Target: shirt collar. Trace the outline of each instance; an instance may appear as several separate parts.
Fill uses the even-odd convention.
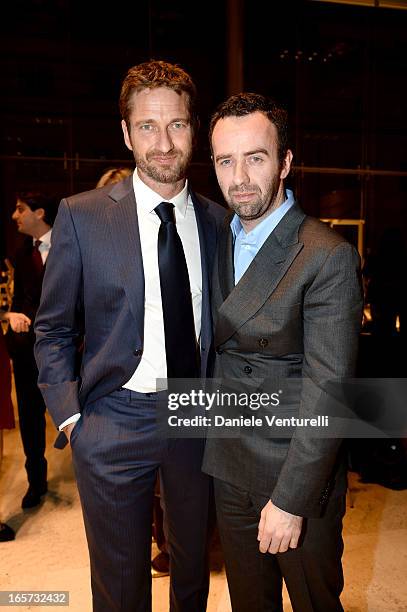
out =
[[[150,213],[154,211],[154,208],[164,201],[172,203],[177,210],[178,213],[185,217],[188,203],[188,181],[186,180],[183,189],[174,197],[168,200],[164,200],[162,196],[154,191],[143,182],[139,176],[136,169],[133,174],[133,186],[137,205],[143,209],[146,212]]]
[[[234,215],[230,224],[234,239],[240,234],[244,241],[255,244],[262,243],[275,228],[279,222],[294,203],[293,191],[286,189],[286,200],[275,210],[257,225],[256,225],[254,229],[247,233],[244,230],[241,221],[237,214]]]
[[[52,228],[50,228],[45,234],[41,236],[38,240],[40,240],[43,245],[49,247],[51,244],[51,238]],[[35,238],[33,238],[33,244],[34,246],[37,239]]]

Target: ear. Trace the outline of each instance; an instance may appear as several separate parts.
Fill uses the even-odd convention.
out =
[[[293,157],[292,151],[288,149],[284,158],[282,164],[280,175],[280,179],[285,179],[288,175],[290,171]]]
[[[123,132],[124,140],[126,145],[128,149],[132,151],[132,145],[130,139],[129,133],[128,131],[126,122],[123,120],[121,121],[121,125]]]
[[[45,216],[45,210],[42,208],[38,208],[33,211],[36,216],[38,220],[43,220]]]

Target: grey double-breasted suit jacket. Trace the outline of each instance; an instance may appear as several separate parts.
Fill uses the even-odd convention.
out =
[[[295,402],[298,416],[314,417],[325,381],[354,375],[362,306],[358,253],[347,241],[319,220],[309,217],[295,203],[268,238],[239,282],[234,286],[233,241],[229,224],[225,224],[219,240],[219,251],[214,265],[213,296],[216,359],[214,377],[222,379],[238,379],[242,382],[270,377],[283,379],[301,378]],[[344,470],[339,477],[336,462],[341,439],[316,439],[298,430],[289,438],[267,438],[245,434],[233,439],[210,437],[207,441],[203,471],[249,491],[267,495],[278,507],[300,516],[319,516],[332,488],[334,493],[344,492]]]

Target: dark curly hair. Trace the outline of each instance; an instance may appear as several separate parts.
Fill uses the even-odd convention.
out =
[[[271,123],[275,125],[277,132],[278,157],[281,164],[284,159],[288,148],[288,118],[286,110],[281,107],[272,99],[263,95],[254,93],[239,93],[232,96],[218,106],[211,118],[209,129],[209,140],[212,151],[212,136],[215,125],[221,119],[228,117],[239,117],[258,112],[265,114]]]

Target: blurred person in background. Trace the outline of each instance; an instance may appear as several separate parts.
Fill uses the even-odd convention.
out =
[[[132,174],[133,170],[128,167],[118,167],[116,168],[111,168],[105,171],[101,176],[96,184],[96,188],[104,187],[106,185],[111,184],[115,184],[119,182],[128,176]]]
[[[3,430],[15,428],[14,413],[11,395],[11,373],[10,360],[3,334],[3,330],[0,322],[0,466],[1,466],[3,450]],[[19,333],[23,331],[28,331],[31,321],[27,316],[22,313],[8,312],[0,309],[0,321],[7,321],[14,332]],[[0,542],[13,540],[15,536],[13,529],[5,523],[0,522]]]
[[[41,498],[47,491],[47,462],[45,457],[46,437],[45,405],[37,385],[38,371],[34,356],[34,346],[35,338],[32,324],[35,318],[39,304],[45,267],[51,243],[52,226],[55,218],[57,207],[55,198],[39,192],[19,192],[16,201],[16,207],[12,217],[16,224],[19,232],[26,235],[27,239],[16,255],[14,263],[14,293],[11,307],[11,311],[25,315],[26,319],[18,321],[15,327],[11,321],[6,337],[9,353],[13,363],[19,419],[20,432],[26,459],[25,464],[28,482],[28,487],[21,504],[23,509],[34,507],[41,503]]]

